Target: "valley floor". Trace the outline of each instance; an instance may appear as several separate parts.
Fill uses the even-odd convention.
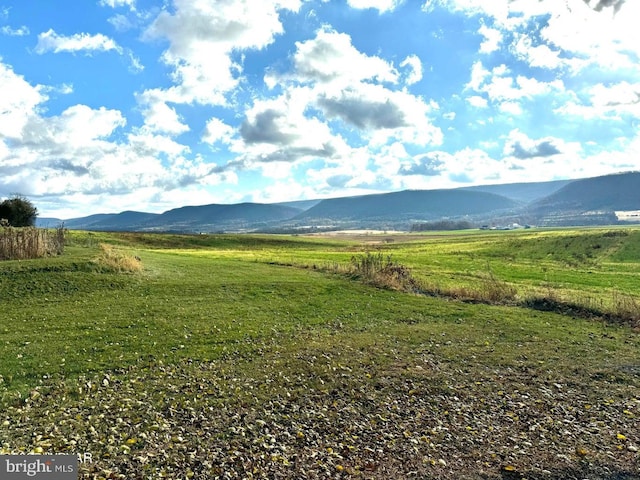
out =
[[[0,264],[0,403],[0,453],[86,453],[91,460],[80,465],[80,479],[324,479],[329,478],[396,479],[640,479],[640,335],[632,327],[513,306],[486,305],[418,295],[372,286],[355,278],[308,267],[322,262],[344,262],[367,247],[352,241],[260,236],[181,237],[128,234],[76,234],[63,258]],[[475,279],[470,261],[492,259],[496,276],[508,271],[518,286],[543,274],[554,277],[561,291],[601,289],[615,278],[617,295],[637,292],[637,234],[563,232],[546,237],[522,233],[472,239],[398,241],[385,245],[426,277],[448,280],[459,263],[465,265],[467,278]],[[115,262],[136,255],[144,270],[124,273],[95,259],[109,251]],[[571,250],[560,258],[547,256],[545,244],[552,253],[567,244]],[[544,271],[534,269],[536,255],[545,258]],[[576,257],[582,251],[602,255]],[[98,250],[97,241],[112,245]]]

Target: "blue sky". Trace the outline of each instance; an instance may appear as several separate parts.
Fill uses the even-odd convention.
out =
[[[19,193],[33,200],[41,215],[65,218],[127,210],[161,212],[178,206],[252,201],[267,203],[415,189],[430,189],[586,177],[638,169],[640,157],[640,49],[635,24],[640,15],[640,2],[629,0],[307,0],[55,0],[0,0],[0,198]]]

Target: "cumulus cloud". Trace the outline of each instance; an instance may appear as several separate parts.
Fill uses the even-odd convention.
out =
[[[592,105],[601,107],[615,107],[635,105],[640,103],[640,83],[631,84],[625,81],[612,85],[606,86],[601,83],[595,85],[590,89]]]
[[[285,112],[281,112],[273,109],[268,109],[256,113],[251,119],[245,119],[240,128],[240,133],[245,142],[249,144],[256,143],[264,143],[284,145],[291,143],[297,138],[295,125],[287,124],[287,116]]]
[[[342,90],[338,96],[333,97],[323,94],[318,98],[317,103],[329,118],[338,117],[350,124],[362,129],[390,129],[399,128],[407,125],[404,112],[399,104],[393,102],[391,93],[381,88],[371,87],[369,89],[372,95],[368,96],[359,90],[352,89]]]
[[[552,138],[546,138],[535,140],[529,138],[529,137],[518,130],[513,130],[508,136],[504,149],[504,154],[521,160],[525,160],[540,157],[549,157],[563,153],[557,145],[560,140]]]
[[[400,77],[393,64],[379,57],[366,55],[354,47],[349,35],[324,28],[318,31],[314,39],[296,43],[293,72],[279,77],[284,83],[308,85],[310,95],[308,103],[321,110],[327,119],[339,118],[347,125],[360,129],[373,145],[383,145],[391,138],[422,145],[441,142],[443,133],[431,123],[430,115],[439,107],[433,102],[426,103],[424,99],[397,87]],[[418,57],[410,55],[402,62],[402,66],[412,66],[413,81],[418,79],[417,70],[421,67]]]
[[[532,38],[527,34],[519,34],[511,46],[511,52],[518,58],[528,63],[530,66],[548,69],[556,69],[566,65],[577,71],[587,61],[580,58],[562,58],[559,50],[555,50],[544,44],[534,46]]]
[[[207,122],[202,139],[205,143],[212,144],[219,142],[230,143],[234,130],[232,127],[226,124],[221,120],[217,118],[210,118]]]
[[[373,80],[379,82],[397,83],[399,75],[393,65],[379,57],[366,55],[357,50],[352,44],[350,35],[343,33],[339,33],[329,29],[321,29],[317,33],[315,38],[304,42],[296,42],[296,51],[294,55],[294,62],[296,74],[298,78],[313,82],[351,84],[366,80]]]
[[[484,37],[484,39],[480,46],[480,53],[488,54],[499,50],[501,44],[503,40],[503,35],[501,31],[497,29],[490,28],[483,24],[480,28],[478,32]]]
[[[627,0],[583,0],[586,4],[598,12],[603,10],[605,8],[613,8],[614,12],[617,13],[625,2]]]
[[[232,1],[228,0],[213,3],[201,0],[175,0],[173,13],[164,9],[145,32],[146,39],[168,39],[169,46],[162,56],[162,61],[173,69],[172,78],[174,85],[164,91],[165,100],[177,103],[198,103],[210,105],[226,105],[225,95],[239,85],[239,76],[243,67],[231,59],[233,52],[250,49],[261,49],[272,43],[276,35],[284,32],[279,16],[281,10],[297,11],[300,6],[300,0],[273,0],[257,2],[249,0]]]
[[[487,108],[488,106],[488,101],[484,98],[480,96],[476,95],[473,95],[466,98],[467,102],[474,107],[479,108]]]
[[[400,167],[397,174],[404,175],[439,176],[442,172],[446,163],[445,159],[447,159],[451,156],[445,152],[431,152],[426,154],[417,156],[414,159],[412,163],[404,164]]]
[[[490,71],[484,67],[481,61],[477,61],[472,65],[470,81],[466,84],[466,88],[475,92],[484,94],[502,111],[516,116],[523,112],[521,102],[525,100],[530,100],[551,94],[562,94],[565,90],[565,84],[560,78],[547,82],[522,75],[513,75],[509,68],[503,64],[495,67]],[[467,99],[473,106],[484,107],[483,97],[474,95]]]
[[[69,52],[74,53],[83,51],[87,53],[98,51],[104,52],[114,50],[122,55],[122,48],[112,39],[102,34],[91,35],[87,33],[80,33],[69,36],[60,35],[51,29],[38,35],[38,42],[35,48],[35,52],[39,54],[50,52],[58,53],[63,52]]]
[[[138,103],[140,104],[144,118],[144,130],[151,132],[160,132],[172,135],[178,135],[189,130],[189,126],[184,123],[174,108],[170,107],[163,99],[163,93],[157,89],[152,90],[148,90],[137,96]]]
[[[601,83],[596,84],[584,90],[580,96],[556,109],[557,113],[572,115],[587,119],[600,118],[619,118],[624,115],[630,115],[640,120],[640,83],[631,83],[624,81],[609,85],[605,85]]]
[[[13,94],[0,96],[0,194],[5,195],[17,191],[30,195],[46,196],[50,199],[62,195],[83,199],[83,205],[89,205],[101,196],[117,194],[134,202],[151,201],[151,196],[160,189],[170,190],[197,182],[204,184],[215,183],[234,178],[230,173],[212,171],[212,166],[198,157],[187,160],[184,155],[190,153],[189,148],[174,141],[165,135],[159,135],[144,129],[137,129],[123,136],[122,131],[127,122],[121,111],[104,107],[94,108],[80,104],[70,106],[57,115],[46,115],[47,92],[56,90],[46,86],[32,85],[0,61],[0,83]]]
[[[400,5],[405,0],[347,0],[348,5],[353,8],[358,9],[377,9],[381,13],[388,12],[392,11]]]
[[[279,97],[267,100],[256,100],[251,108],[247,110],[246,116],[239,129],[241,143],[232,143],[231,147],[245,161],[245,165],[255,165],[276,162],[293,163],[318,158],[330,158],[345,150],[346,146],[343,139],[331,131],[328,125],[317,118],[304,115],[308,104],[308,93],[305,89],[290,91]]]
[[[23,129],[30,117],[36,115],[38,107],[48,99],[45,87],[41,85],[33,86],[26,81],[23,76],[16,74],[10,66],[0,62],[0,84],[6,92],[11,92],[11,95],[0,95],[0,140],[4,138],[19,138]]]
[[[559,63],[566,63],[574,69],[583,68],[590,64],[619,69],[630,67],[635,64],[640,51],[640,45],[637,41],[637,32],[636,19],[640,17],[640,3],[621,0],[568,0],[560,2],[555,0],[494,0],[490,2],[482,0],[437,0],[437,4],[456,12],[463,12],[468,15],[480,15],[489,17],[497,27],[505,31],[522,33],[533,21],[543,19],[543,27],[536,42],[522,43],[515,47],[523,58],[529,58],[535,66],[554,67]],[[583,57],[583,61],[566,62],[576,57]],[[564,52],[564,56],[556,55],[556,52]],[[545,45],[548,49],[537,49]],[[431,5],[435,0],[426,3]]]

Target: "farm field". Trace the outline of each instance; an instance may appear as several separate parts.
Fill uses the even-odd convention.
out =
[[[0,262],[0,453],[90,453],[91,461],[81,464],[80,479],[229,478],[333,478],[634,479],[640,471],[640,228],[607,228],[428,234],[359,234],[323,236],[118,234],[69,232],[64,255],[56,258]]]

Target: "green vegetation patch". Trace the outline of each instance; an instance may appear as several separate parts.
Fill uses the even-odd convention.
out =
[[[640,336],[628,327],[514,306],[496,306],[407,293],[346,271],[338,275],[323,271],[319,265],[331,263],[385,273],[400,281],[407,268],[414,277],[444,283],[461,263],[467,266],[466,279],[472,287],[488,257],[482,253],[490,239],[498,250],[511,241],[528,242],[526,235],[488,236],[442,237],[382,244],[373,252],[363,243],[287,237],[266,241],[249,236],[206,240],[221,246],[187,247],[189,238],[170,243],[166,236],[137,238],[129,235],[76,233],[64,257],[0,264],[0,394],[3,407],[0,422],[0,453],[90,453],[93,461],[82,465],[80,478],[429,478],[632,478],[639,468],[640,424]],[[627,260],[619,274],[601,257],[603,267],[586,276],[581,267],[568,267],[562,260],[545,262],[548,275],[563,279],[562,293],[580,289],[595,278],[633,278],[638,265]],[[143,268],[134,272],[97,268],[94,260],[101,255],[100,243],[109,244],[125,258],[138,257]],[[494,256],[490,267],[497,280],[521,288],[534,283],[520,274],[508,277],[510,263]],[[638,237],[630,233],[617,248]]]

